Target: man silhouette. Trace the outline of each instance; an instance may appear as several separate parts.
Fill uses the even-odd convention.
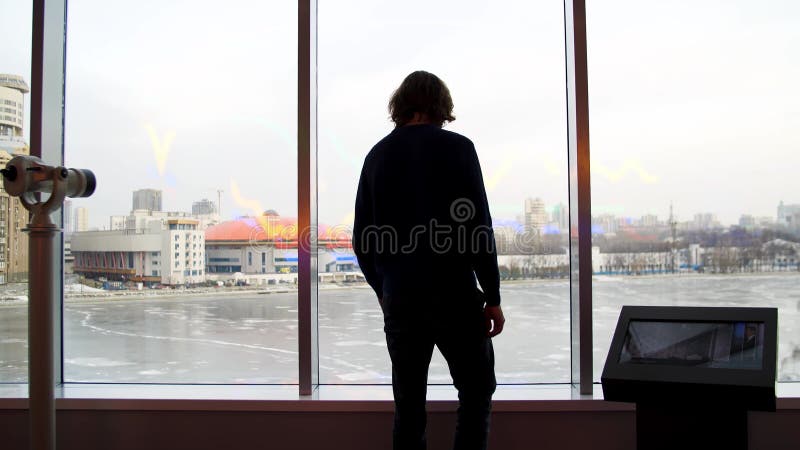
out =
[[[504,322],[499,293],[499,274],[490,214],[479,163],[473,143],[465,137],[442,129],[443,123],[456,120],[452,114],[453,104],[448,88],[439,78],[429,72],[417,71],[407,76],[389,100],[389,111],[396,128],[375,145],[365,158],[356,197],[353,246],[362,272],[377,296],[383,312],[387,345],[392,363],[392,379],[395,407],[393,442],[395,450],[425,449],[427,373],[435,344],[447,361],[459,398],[454,449],[486,449],[492,396],[496,387],[492,338],[502,331]]]

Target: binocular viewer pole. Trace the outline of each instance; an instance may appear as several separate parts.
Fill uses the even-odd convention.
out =
[[[63,206],[65,197],[89,197],[94,191],[97,182],[92,172],[84,169],[69,169],[58,166],[48,166],[39,158],[26,155],[20,155],[13,158],[1,172],[5,190],[12,196],[19,197],[21,203],[32,216],[27,228],[22,230],[29,234],[28,321],[28,365],[30,436],[30,450],[54,450],[56,433],[55,422],[55,388],[56,384],[55,363],[56,352],[55,319],[55,310],[60,300],[60,278],[56,279],[58,274],[52,269],[56,240],[62,231],[51,219],[51,214]],[[41,202],[37,196],[42,193],[49,193],[47,200]]]
[[[55,450],[55,388],[54,359],[55,355],[54,342],[54,308],[59,298],[52,268],[52,257],[55,245],[55,240],[63,231],[49,220],[49,214],[43,211],[39,213],[47,218],[47,224],[36,220],[36,215],[26,230],[29,236],[29,299],[28,303],[29,379],[30,447],[33,450]]]
[[[29,296],[28,300],[29,382],[30,450],[55,450],[55,386],[54,359],[55,355],[54,342],[54,308],[59,299],[52,261],[56,239],[63,230],[51,221],[51,213],[62,207],[66,192],[66,178],[62,170],[52,170],[52,191],[50,197],[44,202],[35,202],[32,195],[20,195],[21,204],[32,214],[31,222],[25,230],[29,236]]]

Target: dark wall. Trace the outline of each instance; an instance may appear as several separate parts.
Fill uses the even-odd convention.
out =
[[[332,449],[365,450],[391,449],[391,413],[313,412],[286,413],[175,411],[58,411],[58,450],[112,450],[175,449],[211,450],[278,449],[282,450],[305,449]],[[498,413],[494,415],[490,448],[507,450],[526,449],[611,449],[622,450],[634,448],[633,414],[624,412],[596,413],[580,412],[548,413]],[[0,441],[3,449],[27,449],[27,412],[18,410],[0,411]],[[453,413],[431,413],[429,419],[429,450],[450,449],[455,418]]]
[[[332,449],[365,450],[390,449],[391,412],[302,412],[280,413],[205,411],[114,411],[82,410],[78,411],[58,411],[58,450],[111,450],[176,449],[211,450],[278,449],[282,450],[307,449]],[[490,448],[497,450],[548,449],[635,450],[634,413],[608,411],[604,412],[539,412],[535,413],[503,412],[494,414]],[[800,441],[800,411],[783,411],[776,413],[753,413],[750,420],[750,448],[757,450],[796,450]],[[27,448],[27,412],[20,410],[0,410],[0,448],[22,450]],[[429,423],[429,450],[449,449],[452,441],[453,413],[431,413]]]

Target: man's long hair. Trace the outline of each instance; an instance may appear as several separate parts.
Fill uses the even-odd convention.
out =
[[[401,127],[413,119],[415,113],[425,114],[429,121],[440,126],[447,122],[451,122],[456,119],[452,114],[453,102],[448,88],[444,82],[434,74],[424,71],[415,71],[408,75],[394,92],[391,97],[388,106],[391,119],[397,127]]]

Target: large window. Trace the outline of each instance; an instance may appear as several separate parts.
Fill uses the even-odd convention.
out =
[[[477,146],[494,221],[507,328],[494,342],[499,383],[565,383],[571,380],[570,294],[567,135],[576,111],[567,111],[564,5],[561,1],[443,2],[318,2],[318,29],[298,41],[297,3],[235,0],[220,8],[216,2],[146,1],[129,5],[93,0],[69,1],[64,146],[66,166],[91,168],[97,174],[98,190],[90,199],[74,199],[64,206],[63,372],[65,382],[200,383],[298,383],[301,370],[306,383],[318,336],[321,384],[387,384],[391,378],[380,310],[348,245],[357,180],[365,154],[393,128],[385,108],[392,91],[410,71],[421,69],[438,74],[451,88],[457,120],[445,127],[469,137]],[[594,379],[598,380],[621,305],[774,306],[780,310],[779,380],[800,380],[800,308],[794,293],[800,281],[800,183],[793,172],[800,162],[799,74],[800,7],[789,1],[704,3],[617,0],[587,4],[592,174],[592,225],[593,263],[593,321],[579,324],[593,327]],[[0,382],[24,382],[27,377],[26,237],[20,230],[28,218],[16,200],[0,194]],[[0,25],[0,160],[26,150],[29,94],[4,73],[30,79],[30,2],[4,5]],[[315,309],[297,294],[305,253],[297,250],[298,214],[308,200],[298,200],[298,135],[316,140],[319,236],[318,335],[297,312]],[[299,129],[297,98],[309,93],[319,110],[314,130]],[[450,383],[446,364],[437,351],[431,364],[430,383]],[[298,61],[298,44],[316,46],[309,74]],[[48,117],[53,122],[60,99],[50,94]],[[312,86],[297,86],[298,76],[311,75]]]
[[[800,161],[800,87],[797,82],[800,71],[800,8],[795,2],[696,2],[692,1],[650,2],[616,0],[589,3],[587,13],[591,126],[593,243],[594,291],[595,379],[599,378],[620,305],[754,306],[779,308],[779,381],[800,380],[800,314],[796,295],[800,281],[800,181],[795,173]]]
[[[570,367],[566,132],[563,4],[559,1],[445,2],[414,1],[403,3],[349,0],[344,2],[319,2],[319,217],[322,224],[348,229],[352,226],[355,194],[363,159],[372,146],[393,129],[386,107],[390,96],[406,75],[415,70],[428,70],[447,82],[454,100],[456,120],[444,127],[469,137],[475,144],[481,162],[499,250],[502,304],[508,323],[503,333],[494,340],[499,383],[569,382]],[[324,383],[391,383],[391,367],[386,348],[381,311],[372,289],[350,280],[363,280],[349,248],[335,251],[320,249],[321,284],[319,292],[320,380]],[[431,364],[429,383],[451,383],[447,365],[437,350]],[[420,273],[421,278],[436,274]]]
[[[27,301],[28,257],[28,235],[21,230],[28,225],[28,213],[16,198],[8,196],[0,182],[0,382],[26,382],[28,369]],[[0,168],[4,168],[10,159],[19,154],[29,154],[30,132],[31,38],[31,1],[3,2],[0,18],[0,88]]]
[[[296,274],[282,261],[296,254],[296,6],[290,2],[228,1],[223,8],[216,2],[147,1],[124,5],[118,2],[70,0],[68,16],[65,155],[68,166],[91,168],[97,174],[98,188],[93,197],[72,201],[66,239],[70,246],[65,276],[64,335],[64,379],[76,382],[259,383],[297,383],[297,353]]]

